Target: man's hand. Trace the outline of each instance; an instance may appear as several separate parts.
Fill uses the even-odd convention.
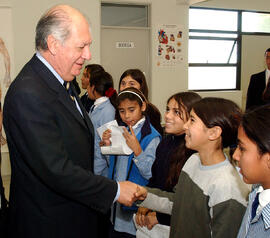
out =
[[[148,193],[146,189],[146,188],[143,187],[139,185],[137,185],[137,191],[135,195],[136,196],[136,200],[145,200],[147,196],[147,192]]]
[[[119,182],[120,188],[120,195],[118,199],[118,202],[124,205],[128,206],[132,206],[133,202],[137,200],[136,194],[139,189],[138,185],[134,183],[127,181],[122,181],[124,182]]]

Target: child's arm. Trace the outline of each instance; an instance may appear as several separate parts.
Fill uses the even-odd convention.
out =
[[[140,145],[132,129],[133,128],[130,128],[131,132],[131,135],[124,127],[125,131],[125,135],[123,134],[126,138],[127,144],[134,152],[134,156],[133,160],[140,172],[140,173],[144,178],[149,179],[153,176],[152,175],[151,171],[152,165],[155,159],[155,155],[156,149],[160,141],[160,138],[158,137],[153,138],[153,139],[148,145],[144,151],[142,150]],[[138,151],[140,151],[139,155]]]
[[[136,194],[137,199],[142,200],[144,201],[139,201],[137,202],[138,206],[146,207],[147,208],[163,213],[171,215],[174,198],[175,193],[173,192],[168,192],[155,188],[143,187],[138,185],[138,190]],[[174,190],[174,192],[177,186],[177,184]]]

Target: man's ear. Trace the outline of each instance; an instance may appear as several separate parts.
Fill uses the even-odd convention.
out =
[[[210,140],[212,141],[217,139],[221,136],[222,132],[222,131],[221,127],[217,126],[215,126],[213,127],[208,129],[208,132],[209,136],[208,134],[209,140]]]
[[[48,49],[51,53],[52,55],[56,55],[57,50],[59,43],[57,39],[52,35],[49,35],[47,39],[47,43]]]

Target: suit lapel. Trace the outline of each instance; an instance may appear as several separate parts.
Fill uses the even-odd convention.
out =
[[[82,116],[76,107],[76,106],[67,93],[65,88],[63,86],[48,68],[34,55],[30,61],[31,66],[44,82],[53,90],[58,94],[58,99],[69,111],[77,120],[79,123],[87,129],[87,125],[86,125]],[[76,98],[78,102],[80,101]],[[73,87],[73,91],[75,91]],[[82,109],[81,105],[80,106]]]
[[[94,135],[94,131],[92,122],[91,121],[87,112],[82,104],[80,99],[74,87],[73,82],[71,85],[72,90],[79,105],[83,115],[85,123],[89,130],[92,135]]]

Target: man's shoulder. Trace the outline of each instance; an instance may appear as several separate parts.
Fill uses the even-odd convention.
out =
[[[259,72],[251,75],[251,78],[265,78],[265,70],[260,72]]]

